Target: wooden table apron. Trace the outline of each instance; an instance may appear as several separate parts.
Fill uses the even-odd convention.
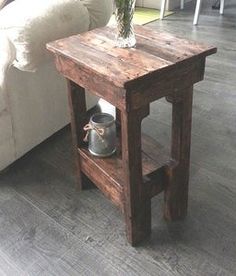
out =
[[[55,61],[58,71],[67,79],[71,121],[72,135],[76,160],[79,189],[83,189],[82,180],[82,173],[88,176],[106,196],[121,209],[125,217],[127,238],[132,245],[136,245],[151,234],[151,198],[164,190],[164,217],[170,221],[186,217],[187,211],[190,154],[193,84],[202,80],[204,76],[205,62],[206,56],[216,52],[216,48],[202,44],[182,39],[166,33],[159,33],[145,27],[136,26],[136,32],[137,44],[135,49],[122,49],[114,47],[113,30],[107,27],[70,37],[47,44],[47,48],[55,54]],[[101,159],[93,157],[88,151],[83,142],[83,127],[87,120],[86,112],[85,89],[113,104],[119,112],[121,127],[120,147],[122,152],[110,158]],[[144,118],[149,115],[149,107],[150,103],[164,97],[172,104],[172,127],[171,150],[170,156],[164,159],[160,155],[157,143],[151,138],[141,134],[141,123]]]

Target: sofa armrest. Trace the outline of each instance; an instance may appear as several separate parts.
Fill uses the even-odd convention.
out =
[[[16,49],[16,59],[14,62],[14,66],[21,70],[28,71],[35,71],[40,64],[48,60],[50,56],[46,50],[45,45],[47,42],[78,33],[86,31],[89,29],[90,20],[88,11],[81,1],[67,0],[34,1],[24,1],[16,0],[0,11],[0,30],[4,30],[10,40],[14,45]]]
[[[108,23],[113,11],[113,0],[81,0],[81,1],[83,4],[88,10],[90,17],[90,24],[89,28],[90,30],[96,28],[105,26]]]
[[[1,55],[0,62],[0,113],[7,108],[6,99],[6,90],[5,86],[7,74],[9,68],[15,59],[15,47],[7,37],[3,31],[1,32],[0,33],[0,42],[1,40],[0,47],[0,57]]]

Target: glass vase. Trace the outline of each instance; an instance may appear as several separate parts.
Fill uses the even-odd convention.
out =
[[[133,24],[133,19],[135,7],[135,4],[136,0],[116,0],[116,11],[115,16],[116,14],[117,29],[116,46],[122,48],[130,48],[135,46],[136,42]]]

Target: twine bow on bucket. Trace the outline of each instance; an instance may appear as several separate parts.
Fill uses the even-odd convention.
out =
[[[116,148],[116,143],[115,145],[116,137],[116,128],[114,118],[112,115],[105,113],[99,113],[92,115],[89,122],[85,125],[84,125],[83,129],[86,133],[86,134],[83,140],[88,143],[88,150],[93,156],[100,157],[107,157],[111,155],[115,152]]]
[[[84,129],[85,132],[86,130],[86,134],[83,140],[85,141],[83,142],[88,142],[89,131],[92,130],[94,130],[97,134],[100,139],[104,142],[104,138],[103,137],[105,132],[104,128],[99,128],[95,126],[90,123],[89,123],[85,125],[83,129]]]

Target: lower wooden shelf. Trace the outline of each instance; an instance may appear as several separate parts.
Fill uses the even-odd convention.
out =
[[[82,171],[104,194],[118,206],[123,210],[123,196],[124,176],[121,155],[119,154],[114,154],[113,156],[105,158],[99,158],[92,155],[91,154],[86,147],[78,148],[78,152],[80,156],[80,163]],[[143,175],[143,184],[146,185],[148,195],[152,197],[160,192],[164,189],[162,178],[165,177],[165,168],[169,165],[167,165],[171,158],[167,155],[156,141],[143,133],[142,138],[142,153]]]

